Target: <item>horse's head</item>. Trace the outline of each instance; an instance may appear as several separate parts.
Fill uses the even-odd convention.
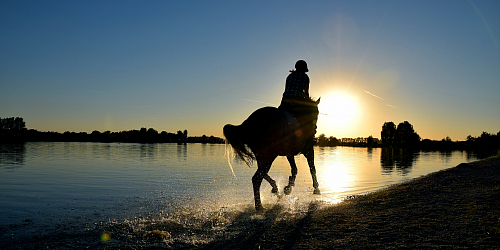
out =
[[[319,105],[321,97],[320,97],[315,101],[314,101],[316,105],[316,109],[317,113],[316,114],[316,119],[317,121],[317,117],[319,113],[318,105]]]
[[[309,118],[310,120],[308,123],[312,125],[313,130],[313,134],[309,136],[315,137],[314,136],[315,133],[316,135],[316,130],[317,126],[316,124],[318,119],[319,111],[318,106],[320,102],[321,97],[316,100],[312,99],[314,98],[309,98],[309,110],[310,114]]]
[[[318,105],[319,105],[321,97],[320,97],[316,100],[315,100],[311,98],[310,97],[310,101],[313,105],[312,104],[313,108],[313,114],[314,112],[316,116],[316,120],[319,113]]]
[[[317,126],[316,124],[318,119],[319,111],[318,106],[320,102],[321,97],[320,97],[315,101],[316,105],[316,109],[315,116],[316,116],[314,122],[313,120],[314,126],[314,134],[316,134],[316,130]]]

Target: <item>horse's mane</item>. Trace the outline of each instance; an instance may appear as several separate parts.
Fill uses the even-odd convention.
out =
[[[313,97],[308,97],[308,101],[313,102],[317,102],[318,99],[316,99]]]
[[[305,99],[299,99],[285,98],[285,97],[281,100],[288,102],[304,105],[310,106],[314,106],[317,107],[319,103],[320,98],[316,99],[312,98],[314,97],[309,97]]]

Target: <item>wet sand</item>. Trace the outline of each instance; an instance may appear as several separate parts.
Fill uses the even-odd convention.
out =
[[[279,220],[278,216],[283,216],[279,207],[273,207],[264,212],[265,219],[249,226],[247,231],[234,235],[225,235],[206,245],[197,247],[204,249],[500,249],[500,157],[461,165],[441,171],[370,194],[349,199],[337,205],[325,207],[312,203],[307,212],[293,220]]]

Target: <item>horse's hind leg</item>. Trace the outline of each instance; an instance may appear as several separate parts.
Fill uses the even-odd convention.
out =
[[[272,160],[265,160],[265,161],[257,159],[258,169],[252,178],[252,181],[254,193],[255,207],[257,211],[259,211],[263,209],[261,202],[260,195],[260,187],[263,179],[268,177],[272,180],[267,174],[270,168],[273,161],[274,161],[274,157]]]
[[[264,175],[264,174],[260,168],[259,166],[259,168],[253,176],[252,179],[252,181],[254,193],[255,207],[257,211],[259,211],[263,209],[261,202],[260,195],[260,188]]]
[[[312,146],[304,153],[303,153],[307,160],[309,166],[314,188],[313,194],[320,194],[319,185],[318,181],[317,181],[315,165],[314,164],[314,151],[312,147]]]
[[[291,176],[289,177],[289,181],[288,185],[284,188],[284,193],[287,195],[291,194],[292,188],[295,184],[295,181],[297,173],[297,167],[294,158],[293,154],[292,156],[287,156],[287,160],[289,161],[291,168]]]

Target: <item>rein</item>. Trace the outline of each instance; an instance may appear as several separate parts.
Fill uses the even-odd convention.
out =
[[[304,105],[312,106],[316,107],[319,105],[316,102],[312,101],[306,101],[300,100],[289,98],[283,98],[282,101],[293,103]]]

